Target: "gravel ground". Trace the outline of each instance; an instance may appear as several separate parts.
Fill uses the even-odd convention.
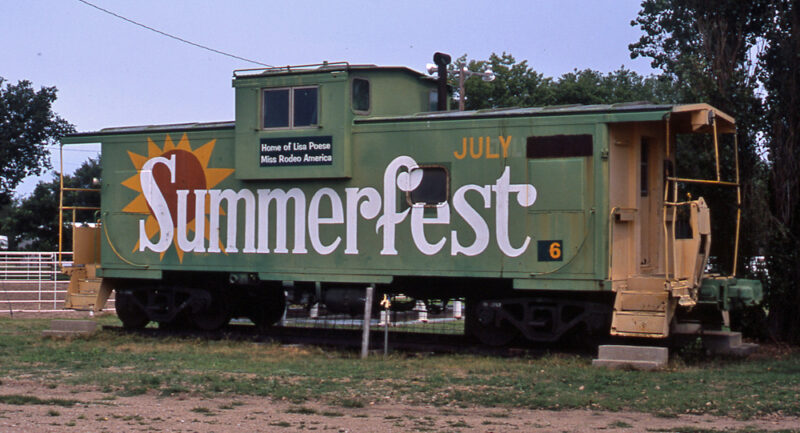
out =
[[[78,404],[68,407],[53,405],[17,405],[0,403],[0,432],[191,432],[291,432],[295,431],[372,432],[587,432],[601,430],[605,432],[626,432],[698,430],[736,430],[740,429],[775,430],[800,428],[800,418],[775,416],[745,421],[724,417],[685,415],[674,418],[663,418],[637,412],[599,412],[584,410],[553,411],[491,408],[473,408],[414,406],[385,402],[358,408],[346,408],[309,403],[300,405],[258,397],[236,396],[205,398],[198,396],[162,397],[148,394],[130,397],[118,397],[89,388],[61,386],[53,390],[36,382],[3,379],[0,396],[19,395],[50,399],[78,400]]]

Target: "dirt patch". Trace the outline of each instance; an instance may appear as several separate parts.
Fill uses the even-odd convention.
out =
[[[601,430],[608,432],[668,431],[677,428],[696,430],[736,430],[741,429],[770,430],[793,429],[800,426],[800,418],[775,416],[743,421],[725,417],[686,415],[669,418],[634,412],[600,412],[584,410],[552,411],[496,408],[415,406],[389,401],[358,407],[331,406],[313,402],[300,404],[250,396],[219,396],[212,398],[197,396],[161,397],[148,394],[130,397],[120,397],[86,387],[59,385],[55,390],[35,382],[3,380],[0,390],[0,431],[49,432],[89,431],[126,432],[142,431],[207,432],[241,431],[270,432],[309,430],[344,432],[399,432],[424,431],[477,432],[587,432]],[[9,396],[27,396],[15,403]]]

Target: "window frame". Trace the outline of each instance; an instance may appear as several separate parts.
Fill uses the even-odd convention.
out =
[[[427,110],[429,112],[433,112],[438,111],[438,88],[431,88],[428,93]]]
[[[259,122],[260,129],[265,131],[286,130],[300,130],[317,129],[321,127],[321,95],[319,85],[308,85],[304,86],[295,86],[265,87],[260,89],[260,99]],[[280,90],[288,90],[289,96],[288,107],[288,126],[270,127],[265,127],[265,93],[269,91],[278,91]],[[317,118],[316,124],[310,125],[298,126],[294,126],[295,90],[308,89],[313,88],[317,90],[316,104]]]
[[[432,203],[416,202],[412,201],[411,196],[412,191],[406,191],[406,201],[409,207],[437,208],[449,205],[450,197],[450,181],[451,179],[449,171],[447,167],[441,164],[421,164],[409,169],[409,175],[412,170],[419,169],[433,168],[442,169],[445,175],[445,194],[444,201],[433,204]]]
[[[354,77],[351,79],[350,90],[351,110],[356,114],[364,115],[368,115],[371,113],[372,105],[371,101],[372,97],[371,81],[364,77]],[[366,82],[368,87],[367,88],[368,93],[367,98],[368,110],[360,110],[356,109],[355,104],[355,94],[354,96],[355,82],[357,80],[362,80]]]

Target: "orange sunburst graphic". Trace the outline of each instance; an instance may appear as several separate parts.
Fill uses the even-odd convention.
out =
[[[159,147],[152,139],[148,137],[148,147],[146,156],[127,151],[131,161],[138,173],[124,181],[122,185],[139,193],[122,211],[128,213],[145,214],[145,234],[150,241],[160,232],[159,224],[145,198],[140,181],[140,172],[147,161],[154,157],[175,158],[175,182],[172,182],[169,170],[162,165],[157,165],[152,169],[152,174],[165,199],[175,226],[177,226],[178,190],[201,190],[213,188],[232,173],[235,169],[209,168],[208,164],[216,143],[214,139],[193,150],[185,132],[176,146],[170,136],[166,136],[163,148]],[[204,238],[209,239],[209,224],[207,219],[210,203],[206,201],[204,215],[195,215],[195,194],[188,194],[186,208],[187,231],[194,232],[197,218],[204,218]],[[178,245],[176,236],[173,241],[180,262],[182,263],[184,252]],[[132,250],[136,252],[139,248],[139,240]],[[166,251],[160,253],[160,260],[164,257]]]

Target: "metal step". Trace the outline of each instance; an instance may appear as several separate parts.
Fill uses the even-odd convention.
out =
[[[70,309],[90,311],[100,311],[104,307],[111,292],[111,287],[100,278],[81,278],[81,275],[74,273],[71,276],[70,283],[65,300],[65,308]]]
[[[669,336],[669,325],[674,312],[674,302],[671,302],[670,293],[670,287],[663,277],[636,276],[628,279],[627,288],[616,293],[611,330],[612,335],[622,336],[662,338]]]

